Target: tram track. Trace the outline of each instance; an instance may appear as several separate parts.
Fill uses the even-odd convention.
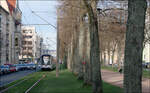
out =
[[[45,73],[40,79],[36,81],[33,85],[26,90],[25,93],[29,93],[29,91],[37,85],[45,76]]]
[[[3,93],[12,88],[16,86],[29,79],[29,78],[25,79],[24,79],[17,83],[10,86],[9,87],[4,89],[0,91],[0,93]],[[31,77],[30,76],[30,78],[31,78]]]
[[[9,89],[13,88],[18,85],[28,80],[34,78],[32,77],[36,77],[36,75],[33,75],[33,76],[26,78],[8,87],[1,90],[0,89],[0,93],[4,93],[8,91]],[[27,90],[26,89],[24,93],[29,93],[29,91],[37,85],[46,75],[45,74],[47,73],[43,73],[42,77],[40,77],[33,85],[32,83],[32,87],[31,85]]]

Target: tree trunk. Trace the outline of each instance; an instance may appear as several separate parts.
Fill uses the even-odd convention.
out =
[[[67,68],[67,58],[68,58],[67,54],[67,50],[65,48],[65,51],[63,60],[64,64],[63,62],[64,65],[64,68]]]
[[[96,0],[94,0],[90,1],[90,4],[89,1],[90,0],[83,0],[84,3],[86,7],[88,15],[89,26],[90,36],[90,61],[92,65],[92,79],[93,93],[101,93],[103,92],[102,85],[102,80],[100,70],[101,72],[100,65],[100,57],[99,42],[99,36],[98,29],[97,14],[97,4]]]
[[[128,0],[128,14],[127,29],[126,33],[125,50],[125,55],[124,72],[124,92],[127,93],[142,93],[141,81],[142,79],[142,56],[143,48],[144,34],[145,22],[146,6],[147,8],[146,0]]]
[[[112,53],[112,67],[114,67],[114,60],[115,50],[113,50]]]
[[[106,51],[104,49],[104,65],[106,65]]]
[[[80,19],[80,25],[79,38],[79,43],[78,41],[79,45],[79,58],[80,56],[79,60],[80,58],[79,62],[80,60],[79,66],[79,70],[78,79],[83,79],[83,63],[82,65],[83,57],[83,51],[84,45],[83,47],[84,39],[84,30],[82,16]]]
[[[119,68],[120,68],[122,60],[121,61],[122,51],[121,46],[122,46],[120,42],[119,42],[117,46],[117,63]]]
[[[100,58],[100,62],[103,63],[102,54],[102,53],[101,51]]]
[[[108,48],[107,52],[108,56],[107,65],[111,64],[110,63],[110,49]]]
[[[91,43],[90,47],[91,45],[90,56],[91,60],[90,60],[92,64],[92,77],[93,89],[93,93],[102,93],[102,83],[101,79],[100,66],[100,60],[99,56],[100,58],[99,54],[100,50],[99,52],[99,39],[98,32],[97,21],[95,17],[94,19],[91,15],[90,30],[90,39]]]

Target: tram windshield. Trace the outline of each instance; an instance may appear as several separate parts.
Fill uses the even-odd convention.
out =
[[[46,64],[50,61],[50,57],[48,56],[43,56],[43,60],[45,65],[48,65]]]

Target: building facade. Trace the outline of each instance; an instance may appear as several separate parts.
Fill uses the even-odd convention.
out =
[[[4,9],[4,8],[0,6],[0,63],[3,64],[9,63],[10,59],[9,61],[9,36],[10,30],[8,29],[9,27],[9,12]]]
[[[36,53],[35,57],[36,55],[36,59],[40,58],[41,54],[42,54],[42,50],[43,38],[38,35],[36,37]]]
[[[15,0],[13,0],[11,3],[11,0],[1,0],[0,3],[0,16],[1,20],[0,25],[1,23],[0,32],[0,60],[1,64],[13,64],[18,63],[19,59],[19,57],[21,46],[21,17],[22,14],[19,8],[18,2]]]
[[[42,51],[43,38],[38,35],[37,36],[36,29],[34,26],[22,26],[21,29],[23,39],[22,40],[22,52],[20,56],[20,59],[25,60],[27,62],[35,62],[40,58]]]
[[[22,47],[21,59],[25,59],[27,61],[34,61],[34,59],[36,55],[36,31],[34,30],[36,30],[34,26],[22,26],[21,28],[22,32],[21,30],[23,38],[22,43],[22,45],[23,49]]]

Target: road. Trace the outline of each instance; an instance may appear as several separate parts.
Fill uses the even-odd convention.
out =
[[[16,73],[11,73],[6,75],[0,76],[0,87],[1,87],[10,83],[16,80],[20,79],[25,76],[35,72],[35,70],[23,70],[25,71],[14,72]]]

